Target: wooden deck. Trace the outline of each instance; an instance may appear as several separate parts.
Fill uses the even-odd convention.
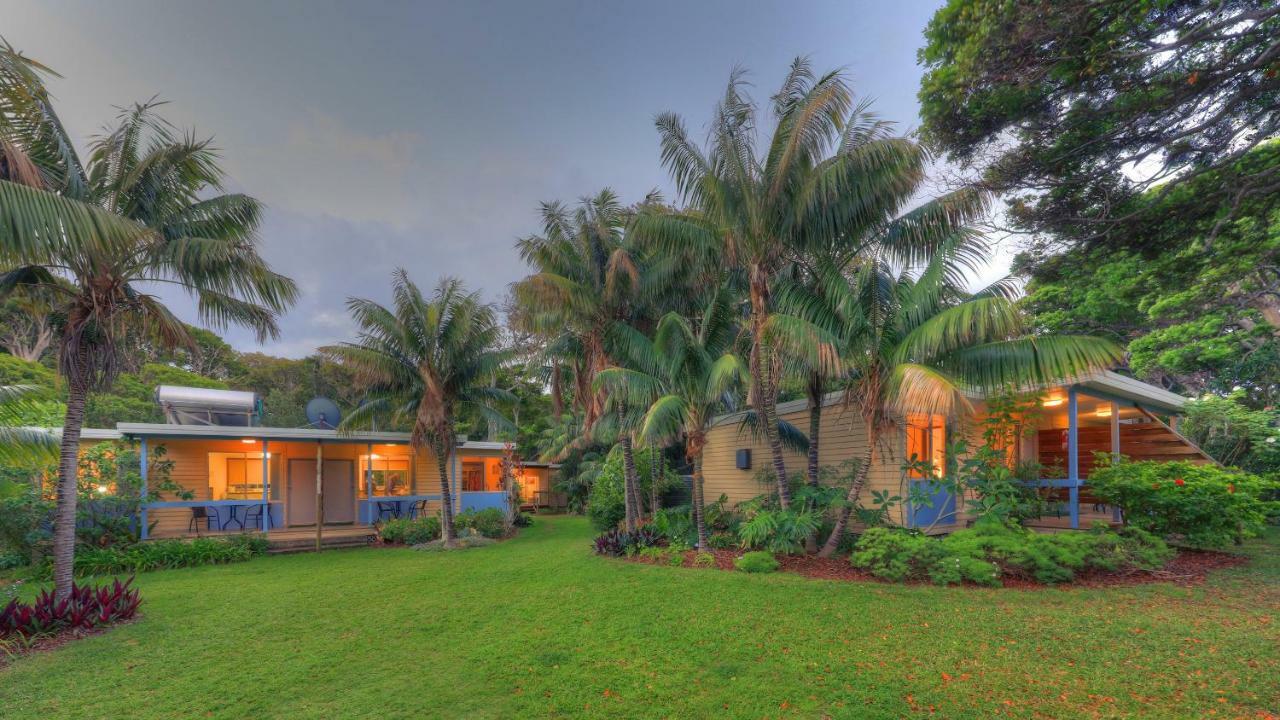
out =
[[[325,525],[322,534],[321,549],[363,546],[372,543],[376,537],[375,528],[360,524]],[[314,550],[316,531],[313,527],[291,527],[286,529],[272,530],[267,534],[270,553],[301,552]],[[202,530],[197,537],[219,537],[246,534],[262,534],[255,527],[244,530],[237,528],[226,530]],[[194,539],[198,535],[184,533],[180,535],[167,535],[157,539]]]

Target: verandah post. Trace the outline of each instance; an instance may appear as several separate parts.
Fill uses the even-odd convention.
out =
[[[1111,405],[1110,432],[1111,432],[1111,454],[1113,463],[1118,462],[1121,456],[1120,425],[1119,419],[1120,410],[1120,406],[1118,402],[1112,400]],[[1121,511],[1118,505],[1113,505],[1113,519],[1116,523],[1121,521]]]
[[[139,530],[141,539],[145,541],[149,537],[147,517],[148,493],[147,481],[148,465],[148,447],[146,437],[140,439],[140,481]]]
[[[271,509],[269,502],[269,468],[268,461],[269,457],[268,442],[265,438],[262,441],[262,501],[263,505],[261,518],[263,532],[268,534],[271,523],[270,514]]]
[[[373,444],[368,442],[367,446],[366,471],[365,476],[367,501],[365,506],[366,524],[373,525],[375,520],[372,479],[373,477]]]
[[[1078,393],[1074,386],[1068,390],[1068,468],[1070,525],[1072,529],[1079,529],[1079,487],[1080,483],[1079,472],[1078,444]]]

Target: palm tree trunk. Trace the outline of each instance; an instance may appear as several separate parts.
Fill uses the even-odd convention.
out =
[[[53,537],[53,577],[55,588],[55,599],[62,600],[70,596],[74,574],[74,561],[78,479],[78,452],[88,393],[83,371],[78,376],[69,378],[67,407],[61,439],[59,471]]]
[[[761,421],[771,457],[778,488],[780,506],[785,510],[790,508],[790,490],[788,484],[784,457],[777,427],[775,373],[772,356],[768,349],[764,335],[767,312],[768,289],[766,280],[760,268],[752,267],[750,286],[752,345],[749,358],[749,369],[752,385],[751,398],[757,417]]]
[[[867,436],[867,445],[865,449],[853,481],[845,498],[845,502],[838,512],[835,524],[829,537],[819,553],[819,557],[830,557],[836,553],[840,542],[847,528],[849,519],[853,509],[857,504],[861,491],[865,485],[874,456],[874,449],[877,436],[868,423]]]
[[[650,513],[651,517],[655,516],[659,508],[659,486],[661,475],[660,469],[661,456],[656,446],[650,447],[650,460],[651,464],[650,473]]]
[[[447,452],[446,444],[442,439],[433,443],[440,477],[442,505],[441,516],[441,525],[442,539],[446,547],[452,547],[456,538],[456,533],[454,525],[453,500],[450,484],[449,467],[450,458]]]
[[[808,389],[809,415],[809,439],[807,477],[809,485],[816,488],[819,484],[819,439],[823,406],[823,385],[820,377],[812,375]]]
[[[639,524],[637,501],[638,497],[635,490],[637,478],[637,472],[634,459],[632,441],[629,434],[623,434],[620,441],[622,447],[624,464],[624,506],[626,514],[626,528],[628,532],[634,532]]]
[[[692,489],[694,516],[697,535],[697,549],[701,552],[710,551],[709,538],[705,518],[705,505],[702,450],[698,449],[693,460],[693,468]]]

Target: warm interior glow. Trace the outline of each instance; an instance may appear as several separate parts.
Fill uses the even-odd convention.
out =
[[[1055,407],[1061,405],[1066,401],[1062,396],[1051,396],[1042,401],[1042,405],[1045,407]]]
[[[1108,403],[1108,405],[1099,405],[1095,412],[1096,416],[1101,417],[1110,417],[1112,413],[1111,407]]]
[[[249,438],[244,438],[240,441],[245,444],[253,444],[256,442],[255,439]]]

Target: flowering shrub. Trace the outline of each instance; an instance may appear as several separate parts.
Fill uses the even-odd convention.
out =
[[[51,590],[43,590],[30,605],[13,598],[0,610],[0,639],[15,637],[23,639],[74,629],[87,630],[133,618],[141,602],[138,590],[130,588],[133,577],[122,583],[117,579],[111,584],[97,587],[73,584],[70,596],[57,602]]]
[[[1122,507],[1126,524],[1196,547],[1208,548],[1221,547],[1259,534],[1264,528],[1267,517],[1280,511],[1280,504],[1264,499],[1276,488],[1276,483],[1253,475],[1210,465],[1198,465],[1187,462],[1166,463],[1146,461],[1142,462],[1122,462],[1093,471],[1088,481],[1091,491],[1100,501]]]

